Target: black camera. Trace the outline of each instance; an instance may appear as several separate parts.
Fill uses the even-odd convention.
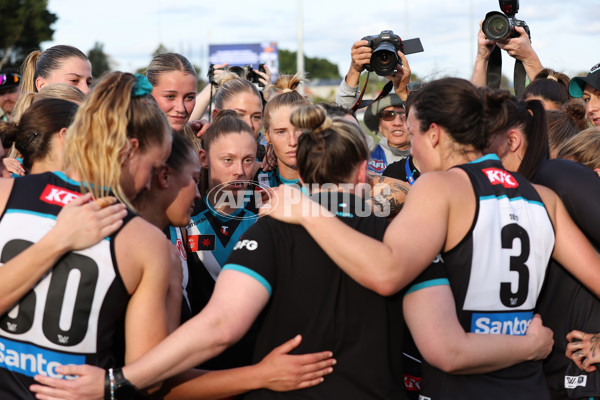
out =
[[[261,76],[255,72],[255,71],[252,67],[247,65],[246,78],[246,79],[255,84],[259,84],[257,85],[264,88],[264,84],[260,81]],[[260,63],[258,69],[259,73],[260,72],[266,73],[265,69],[265,65],[264,63]]]
[[[251,65],[246,65],[244,66],[231,66],[224,68],[225,71],[232,72],[242,78],[246,79],[255,84],[261,87],[264,87],[264,84],[258,80],[262,77],[255,72]],[[218,86],[218,82],[215,81],[214,74],[215,69],[214,64],[210,64],[209,68],[208,75],[209,80],[212,85]],[[261,72],[265,72],[265,64],[260,63],[258,70]]]
[[[396,70],[397,65],[402,63],[397,53],[399,51],[405,54],[410,54],[424,51],[419,38],[402,41],[400,37],[390,30],[384,30],[378,35],[372,35],[361,38],[369,42],[366,46],[373,49],[369,64],[364,66],[367,71],[374,71],[377,75],[384,76],[392,75]]]
[[[529,36],[530,36],[529,28],[524,21],[516,19],[515,16],[519,8],[519,0],[499,0],[500,7],[503,12],[493,11],[487,13],[482,25],[482,31],[489,40],[498,41],[519,36],[515,29],[517,27],[523,27]]]

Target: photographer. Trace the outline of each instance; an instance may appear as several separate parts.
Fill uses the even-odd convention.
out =
[[[487,69],[491,53],[496,45],[501,49],[506,51],[511,57],[522,62],[529,80],[532,81],[538,73],[542,71],[543,67],[537,55],[532,46],[528,35],[524,28],[518,26],[514,29],[520,36],[499,41],[494,41],[487,39],[481,28],[483,20],[480,23],[480,28],[478,34],[478,48],[473,73],[470,81],[477,86],[487,86]]]
[[[352,45],[351,52],[352,60],[349,70],[344,79],[341,83],[336,98],[336,103],[346,108],[350,108],[354,105],[359,94],[359,78],[366,65],[370,63],[372,52],[372,48],[368,46],[369,42],[366,40],[359,40]],[[411,76],[411,69],[405,56],[400,50],[397,53],[403,64],[398,64],[395,73],[385,77],[393,82],[395,93],[405,102],[408,95],[408,90],[407,86],[410,82]]]
[[[218,87],[209,82],[198,95],[196,99],[196,104],[191,116],[192,121],[201,119],[205,114],[211,100],[216,94]],[[257,70],[253,70],[256,75],[260,76],[259,81],[261,84],[265,86],[271,83],[271,72],[266,64],[264,66],[265,72]],[[218,81],[221,74],[227,71],[229,64],[214,64],[214,73],[213,80]]]

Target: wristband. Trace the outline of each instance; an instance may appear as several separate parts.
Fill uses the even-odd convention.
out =
[[[114,372],[114,392],[115,396],[111,400],[115,399],[120,400],[127,400],[134,399],[136,393],[136,389],[134,385],[126,379],[123,373],[121,368],[117,368],[113,370],[111,368],[111,372]]]
[[[110,389],[111,383],[109,375],[109,370],[106,370],[105,374],[104,391],[104,399],[106,400],[110,400]]]
[[[107,372],[109,383],[109,400],[115,400],[115,380],[112,367],[111,369],[110,367]]]

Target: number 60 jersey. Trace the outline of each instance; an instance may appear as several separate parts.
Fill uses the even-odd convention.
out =
[[[534,187],[520,175],[505,171],[496,155],[488,155],[470,163],[458,166],[467,173],[472,183],[476,198],[476,210],[471,229],[456,247],[442,254],[414,283],[409,292],[436,285],[449,284],[455,299],[458,318],[465,332],[485,334],[525,335],[533,314],[544,280],[548,263],[554,248],[554,231],[550,218],[542,201]],[[521,399],[540,398],[539,393],[548,393],[540,362],[528,362],[488,374],[476,375],[449,375],[429,365],[424,366],[422,397],[431,399],[474,398],[499,399]]]
[[[27,387],[34,382],[32,377],[37,374],[55,377],[63,377],[54,370],[58,365],[87,363],[104,367],[111,366],[117,362],[113,356],[117,333],[122,331],[120,327],[129,297],[117,269],[113,249],[115,234],[84,250],[65,254],[15,306],[0,318],[0,399],[34,399]],[[4,212],[0,220],[0,266],[43,237],[56,224],[56,216],[64,205],[80,195],[78,182],[70,180],[60,173],[47,173],[16,178]],[[125,221],[132,219],[130,214]]]

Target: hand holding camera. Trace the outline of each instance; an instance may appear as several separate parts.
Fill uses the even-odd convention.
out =
[[[211,84],[218,87],[218,75],[226,71],[234,73],[240,77],[246,79],[262,88],[269,84],[271,79],[271,74],[267,66],[261,63],[258,67],[258,70],[253,69],[252,65],[238,66],[229,66],[229,64],[218,64],[216,65],[212,64],[209,66],[208,77]]]
[[[503,12],[494,11],[488,12],[485,18],[480,25],[481,27],[478,38],[478,51],[475,69],[472,81],[477,84],[483,83],[482,77],[476,78],[482,73],[477,71],[483,69],[476,64],[487,62],[494,50],[495,44],[500,49],[506,51],[509,55],[522,63],[526,73],[530,80],[543,68],[541,63],[531,44],[529,27],[524,21],[520,20],[515,17],[519,9],[519,0],[499,0],[500,8]],[[501,66],[501,59],[495,62]]]

